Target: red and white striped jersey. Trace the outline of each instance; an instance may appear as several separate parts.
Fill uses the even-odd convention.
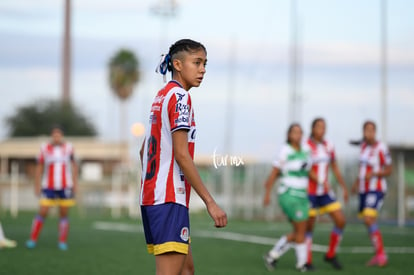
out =
[[[309,178],[309,182],[308,191],[309,195],[323,195],[329,193],[330,189],[331,189],[328,177],[329,167],[331,163],[335,161],[335,152],[333,144],[327,141],[318,142],[311,138],[309,138],[307,143],[311,149],[312,168],[311,169],[316,175],[318,180],[317,182]]]
[[[190,183],[186,180],[180,168],[175,159],[172,140],[172,133],[177,130],[183,129],[188,131],[188,149],[192,158],[194,155],[194,144],[196,131],[194,117],[194,113],[189,93],[176,81],[170,81],[164,88],[159,91],[152,105],[150,114],[149,127],[147,127],[146,138],[144,146],[143,161],[143,170],[141,184],[140,205],[157,205],[171,202],[183,205],[189,207],[189,202],[191,187]]]
[[[392,160],[387,146],[383,143],[378,141],[374,144],[370,145],[364,142],[361,146],[360,160],[359,177],[359,193],[365,193],[371,191],[386,192],[387,186],[385,177],[373,177],[369,180],[365,180],[366,173],[376,173],[382,171],[385,166],[391,165]]]
[[[72,169],[71,165],[74,158],[74,151],[72,145],[69,143],[64,143],[57,145],[50,143],[46,143],[41,146],[40,152],[38,156],[38,163],[43,164],[44,168],[42,180],[42,189],[58,190],[62,190],[66,188],[73,188]]]

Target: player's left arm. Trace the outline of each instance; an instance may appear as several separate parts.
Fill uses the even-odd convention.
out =
[[[195,165],[188,149],[188,134],[186,130],[177,130],[172,133],[173,149],[174,157],[185,177],[191,185],[192,187],[204,202],[207,208],[208,213],[214,221],[216,227],[225,227],[227,224],[227,216],[225,212],[219,207],[205,186],[201,178]]]
[[[345,204],[348,200],[349,196],[347,187],[339,168],[339,167],[336,160],[333,160],[331,163],[332,170],[337,181],[340,185],[342,187]]]
[[[373,175],[371,176],[378,177],[387,177],[391,175],[392,171],[392,166],[390,153],[387,147],[387,146],[384,145],[380,150],[379,155],[380,163],[383,168],[379,171],[371,174]]]
[[[392,171],[392,165],[386,165],[385,164],[384,169],[380,170],[379,172],[373,173],[373,176],[380,177],[387,177],[391,175]]]
[[[78,176],[79,172],[78,165],[74,159],[71,160],[72,174],[72,178],[73,186],[72,191],[75,193],[77,191],[78,187]]]

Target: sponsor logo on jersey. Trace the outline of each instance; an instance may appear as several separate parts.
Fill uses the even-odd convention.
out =
[[[182,98],[186,95],[184,94],[176,93],[176,94],[178,97],[178,102],[182,100]]]
[[[190,106],[186,104],[178,103],[176,104],[176,108],[175,112],[179,112],[181,114],[188,114],[190,110]]]
[[[184,123],[188,124],[189,120],[189,118],[185,116],[181,116],[174,121],[176,123],[174,124],[179,124]]]

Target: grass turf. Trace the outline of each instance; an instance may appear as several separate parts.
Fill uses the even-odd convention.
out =
[[[54,217],[47,218],[37,246],[33,251],[25,248],[24,244],[28,237],[32,219],[35,213],[19,213],[18,218],[14,219],[3,213],[0,218],[5,234],[10,238],[18,241],[18,248],[0,250],[0,274],[10,275],[87,274],[97,274],[102,275],[111,274],[155,274],[154,257],[147,254],[140,220],[123,219],[115,220],[100,215],[99,218],[80,218],[74,211],[70,221],[69,250],[64,252],[57,249],[57,227],[58,219]],[[279,237],[291,228],[286,222],[251,222],[231,220],[227,228],[218,230],[214,228],[209,218],[204,213],[191,216],[192,244],[196,274],[224,274],[228,275],[237,274],[299,274],[294,268],[295,262],[294,250],[289,251],[278,263],[276,270],[272,272],[268,272],[263,265],[262,256],[273,244],[266,245],[219,239],[208,237],[197,237],[196,231],[225,232],[229,232],[273,238]],[[368,253],[340,253],[339,257],[345,268],[340,274],[388,275],[393,274],[411,274],[414,265],[412,261],[414,254],[389,254],[390,262],[386,268],[365,267],[365,263],[372,255]],[[381,225],[386,247],[414,247],[414,228],[398,228],[387,225]],[[360,224],[352,224],[347,226],[342,243],[342,247],[346,248],[371,245],[364,227]],[[111,223],[122,223],[136,229],[132,232],[122,232],[114,230],[96,230],[93,225],[98,221],[105,221]],[[314,243],[326,245],[328,241],[331,224],[318,224],[314,236]],[[329,265],[323,262],[323,253],[314,252],[314,262],[318,274],[332,274],[333,270]]]

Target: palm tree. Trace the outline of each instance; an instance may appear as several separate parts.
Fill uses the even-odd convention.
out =
[[[125,49],[120,49],[111,59],[109,65],[109,79],[112,90],[121,101],[127,100],[131,95],[133,91],[134,86],[138,83],[140,76],[138,69],[138,61],[133,52],[129,50]]]
[[[122,153],[122,160],[125,161],[127,160],[127,151],[125,142],[126,128],[127,119],[126,114],[126,108],[125,103],[132,94],[135,86],[140,80],[139,64],[138,60],[133,52],[129,50],[125,49],[121,49],[110,59],[109,66],[109,79],[110,85],[112,90],[119,99],[122,105],[121,111],[120,122],[120,138],[123,143],[124,149]]]

